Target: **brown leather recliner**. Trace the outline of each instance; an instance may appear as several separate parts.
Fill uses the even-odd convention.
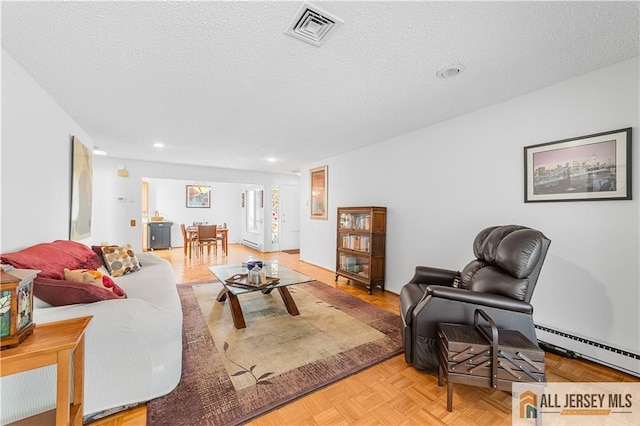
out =
[[[429,371],[438,370],[436,324],[443,322],[472,325],[475,309],[480,308],[488,314],[499,328],[517,330],[537,345],[533,319],[533,307],[530,302],[541,268],[551,241],[539,231],[518,225],[488,227],[481,231],[474,240],[473,249],[476,259],[469,263],[461,272],[417,265],[414,277],[402,289],[400,295],[400,311],[403,322],[403,342],[406,361],[417,369]]]

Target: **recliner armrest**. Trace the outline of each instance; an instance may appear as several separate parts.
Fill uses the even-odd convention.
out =
[[[452,300],[507,310],[528,314],[532,314],[534,308],[528,303],[512,299],[507,297],[494,294],[477,292],[463,289],[440,286],[428,286],[426,292],[428,296]]]
[[[436,268],[425,266],[416,266],[414,277],[408,282],[410,283],[435,285],[452,287],[455,277],[460,273],[456,271]]]

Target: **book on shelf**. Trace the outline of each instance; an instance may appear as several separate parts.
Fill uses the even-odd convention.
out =
[[[370,240],[369,236],[363,236],[360,243],[360,250],[365,252],[369,252],[370,244]]]

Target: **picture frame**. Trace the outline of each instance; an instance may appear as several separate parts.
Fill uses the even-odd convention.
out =
[[[327,219],[327,200],[328,192],[327,188],[328,176],[328,167],[327,165],[315,168],[310,170],[310,215],[311,219]]]
[[[186,208],[211,208],[211,187],[202,185],[186,185]]]
[[[632,132],[631,128],[615,130],[524,147],[524,167],[525,177],[524,181],[525,203],[534,202],[615,200],[632,200],[632,182],[631,178],[632,162]]]
[[[70,216],[69,239],[73,241],[79,241],[90,237],[92,228],[91,224],[92,212],[92,173],[93,155],[91,150],[80,141],[77,137],[73,136],[72,143],[71,209]]]

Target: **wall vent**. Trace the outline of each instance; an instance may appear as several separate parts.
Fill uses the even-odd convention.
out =
[[[285,31],[286,34],[319,47],[333,28],[344,21],[319,8],[305,1],[294,17],[289,26]]]

